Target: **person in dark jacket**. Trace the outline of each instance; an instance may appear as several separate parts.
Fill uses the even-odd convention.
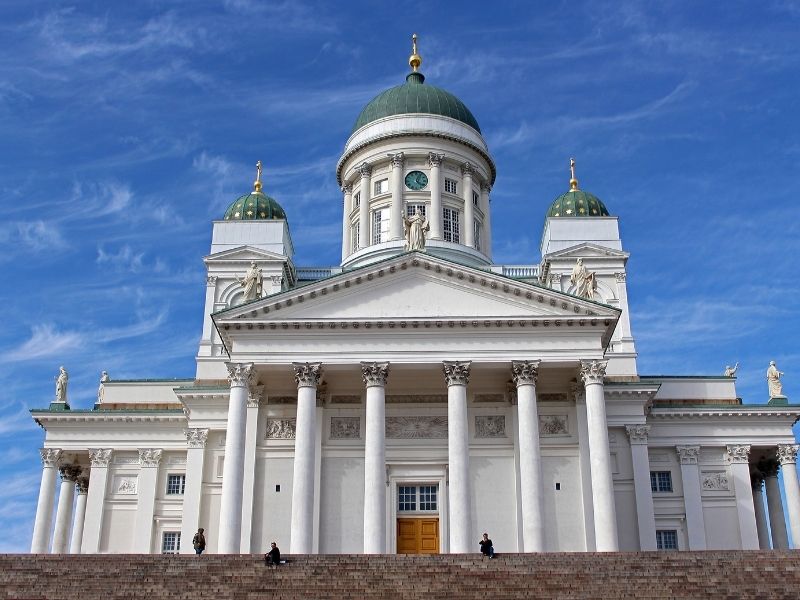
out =
[[[481,549],[481,553],[491,559],[494,558],[494,553],[493,544],[492,540],[488,538],[488,533],[483,533],[483,539],[479,541],[479,544]]]
[[[206,541],[204,535],[204,528],[199,528],[197,532],[194,536],[192,541],[194,549],[197,555],[201,555],[206,547]]]
[[[276,542],[271,542],[271,549],[265,556],[265,564],[273,566],[276,566],[280,564],[280,551],[277,546]]]

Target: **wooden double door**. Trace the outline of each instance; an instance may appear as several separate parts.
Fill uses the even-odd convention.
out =
[[[397,518],[397,554],[438,554],[440,546],[439,541],[439,518],[412,518]]]

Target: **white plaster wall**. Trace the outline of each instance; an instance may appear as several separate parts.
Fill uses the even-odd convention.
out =
[[[551,454],[542,456],[544,498],[546,551],[585,551],[585,534],[582,513],[582,502],[579,459],[576,448],[556,455]],[[555,483],[560,483],[560,490],[555,489]]]
[[[319,543],[319,553],[363,553],[363,540],[364,458],[354,457],[323,457],[322,461]]]
[[[278,254],[282,254],[291,258],[294,253],[287,222],[279,219],[269,221],[217,221],[213,222],[211,254],[247,245]]]
[[[176,380],[153,381],[121,381],[117,382],[111,381],[104,385],[104,394],[101,404],[115,403],[120,404],[129,404],[133,403],[146,404],[173,404],[180,409],[180,404],[173,392],[173,388],[190,383],[193,380],[175,379]]]
[[[136,513],[136,502],[123,505],[111,505],[107,503],[103,518],[103,523],[99,549],[100,553],[128,553],[132,552]]]
[[[703,498],[703,512],[706,535],[707,550],[741,549],[741,539],[735,500],[716,501]]]
[[[635,493],[633,478],[633,469],[631,449],[624,429],[612,427],[609,431],[610,451],[612,459],[612,477],[614,484],[617,527],[620,551],[635,551],[640,550]]]
[[[479,552],[478,544],[483,532],[487,532],[492,540],[496,552],[515,552],[519,550],[517,543],[517,518],[514,461],[513,457],[509,452],[509,456],[477,456],[473,454],[470,458],[470,480],[472,487],[472,530],[471,535],[474,540],[474,551]]]
[[[269,548],[269,544],[274,540],[283,552],[288,552],[291,542],[291,533],[290,528],[293,473],[293,456],[285,451],[267,451],[259,450],[256,461],[255,474],[252,533],[253,547],[255,551],[264,552]],[[276,492],[276,485],[280,485],[280,491]],[[263,436],[263,429],[259,433]]]
[[[563,250],[584,242],[589,242],[617,250],[622,250],[617,217],[594,217],[590,218],[572,217],[547,217],[540,247],[542,255]]]

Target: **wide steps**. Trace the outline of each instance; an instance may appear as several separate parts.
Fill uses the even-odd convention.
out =
[[[800,552],[712,551],[698,552],[501,554],[492,560],[473,555],[398,556],[390,555],[298,555],[285,557],[288,563],[277,568],[265,566],[261,555],[80,555],[0,555],[0,598],[27,600],[144,598],[197,600],[203,598],[245,600],[272,597],[288,600],[392,599],[426,599],[479,598],[483,600],[513,600],[527,598],[636,598],[669,599],[800,598]]]

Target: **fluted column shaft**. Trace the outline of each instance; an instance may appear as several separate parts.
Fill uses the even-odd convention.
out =
[[[648,446],[648,438],[650,427],[646,425],[627,425],[626,430],[630,443],[634,478],[634,485],[640,550],[644,551],[657,549],[655,526],[654,507],[651,488]]]
[[[360,181],[359,229],[359,249],[363,249],[371,245],[370,230],[370,213],[369,209],[370,193],[370,186],[372,169],[366,162],[359,167]]]
[[[55,496],[55,487],[58,463],[61,453],[61,449],[41,448],[40,452],[43,468],[33,532],[32,536],[31,553],[47,553],[49,548],[53,508]]]
[[[52,554],[63,554],[67,552],[71,525],[75,487],[75,482],[81,471],[80,467],[73,465],[65,465],[60,467],[61,481],[60,491],[56,513],[56,518],[53,536]]]
[[[298,390],[292,500],[291,523],[291,554],[308,554],[313,552],[314,492],[316,422],[316,394],[322,370],[320,363],[293,363]]]
[[[751,480],[752,490],[758,540],[759,544],[759,549],[766,550],[771,548],[770,543],[768,525],[762,490],[763,482],[763,476],[759,474],[751,474]]]
[[[391,192],[390,223],[389,240],[401,239],[403,235],[403,177],[404,155],[401,151],[391,157],[392,172],[391,181]]]
[[[342,250],[342,262],[354,251],[351,247],[351,228],[350,215],[352,211],[352,184],[348,183],[341,187],[344,196],[343,207],[343,227]]]
[[[753,501],[749,461],[750,445],[737,445],[735,446],[727,446],[727,460],[729,466],[735,494],[741,544],[742,550],[753,550],[759,548],[758,532],[757,531],[755,510]]]
[[[785,520],[778,477],[779,463],[775,460],[769,462],[763,470],[765,484],[767,504],[772,539],[773,549],[789,549],[788,536]]]
[[[427,216],[430,228],[430,239],[443,239],[443,219],[441,166],[443,158],[443,154],[429,153],[428,158],[430,169],[429,185],[431,202],[429,212]]]
[[[183,501],[181,533],[181,554],[195,554],[194,547],[189,543],[200,526],[200,518],[205,451],[209,430],[204,428],[191,428],[184,431],[187,440],[186,477]]]
[[[389,370],[389,363],[362,363],[362,377],[366,387],[365,467],[364,528],[364,553],[369,554],[386,553],[386,516],[385,449],[385,387]]]
[[[615,551],[619,549],[613,484],[608,437],[603,379],[608,361],[581,360],[581,375],[585,388],[589,445],[592,481],[596,551]]]
[[[788,514],[794,549],[800,549],[800,484],[798,483],[797,464],[797,455],[800,445],[796,444],[782,444],[778,446],[778,459],[781,464],[783,472],[783,480],[786,499],[786,509]]]
[[[545,550],[542,471],[536,386],[539,365],[538,361],[512,361],[512,377],[517,388],[517,408],[518,412],[521,500],[523,535],[523,548],[525,552],[541,552]]]
[[[246,425],[246,409],[249,393],[249,387],[253,383],[255,376],[253,363],[226,363],[230,385],[230,395],[226,431],[225,453],[223,471],[222,493],[221,497],[218,554],[236,554],[240,552],[244,466],[245,429]]]
[[[475,247],[474,238],[474,206],[472,197],[473,191],[473,175],[474,167],[469,163],[465,163],[462,167],[462,172],[463,176],[462,183],[463,186],[462,195],[464,203],[464,239],[465,245],[471,248]]]
[[[676,450],[678,454],[680,463],[689,548],[691,550],[706,550],[706,540],[698,461],[700,452],[700,446],[677,446]]]
[[[449,530],[450,553],[465,553],[474,552],[475,543],[471,525],[469,470],[469,440],[467,392],[471,362],[455,362],[445,361],[443,367],[448,388],[448,449],[449,471]]]
[[[77,499],[75,503],[75,515],[73,521],[73,525],[69,552],[72,554],[80,554],[81,552],[86,510],[89,480],[85,477],[79,477],[76,482]]]

